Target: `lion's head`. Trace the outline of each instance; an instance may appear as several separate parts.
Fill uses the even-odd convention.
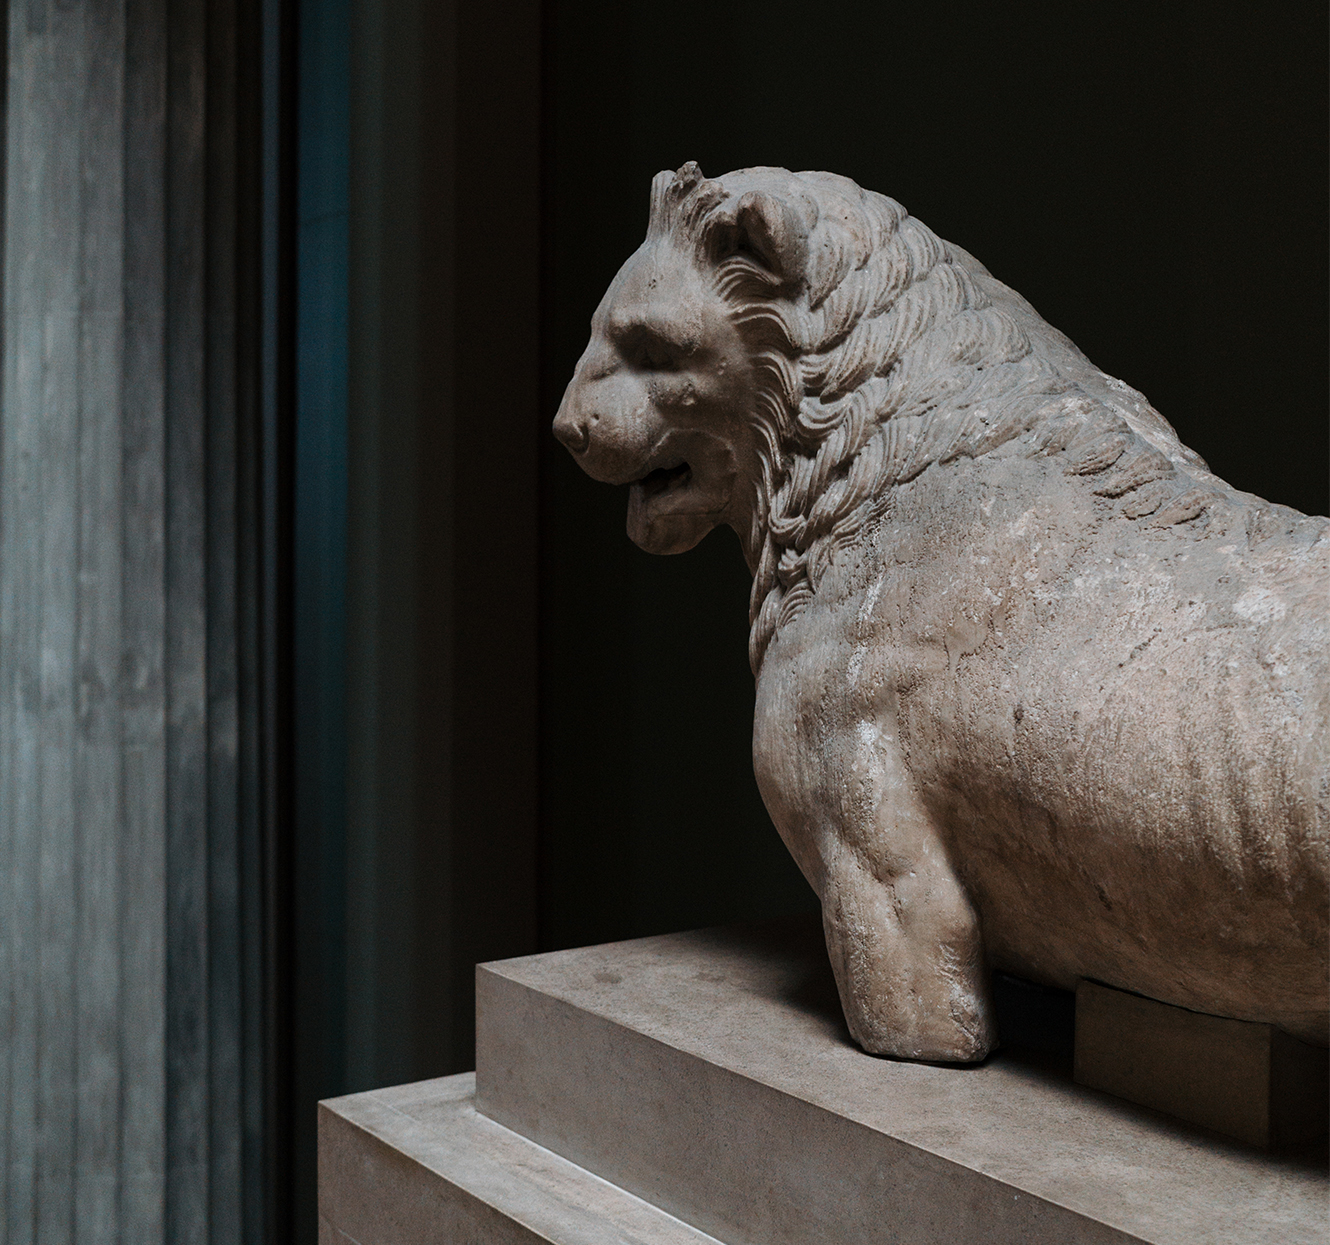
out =
[[[1004,290],[967,254],[944,242],[892,200],[833,174],[756,167],[708,180],[690,163],[653,179],[648,237],[617,275],[593,317],[591,338],[556,416],[554,431],[588,473],[601,481],[630,484],[628,534],[645,550],[662,553],[686,551],[720,523],[736,529],[753,573],[751,655],[755,669],[772,635],[807,602],[838,548],[855,538],[891,485],[911,480],[931,465],[982,453],[1043,423],[1052,426],[1037,448],[1085,451],[1091,472],[1105,470],[1140,440],[1122,420],[1066,379],[1051,359],[1063,346],[1033,345],[1026,329],[1066,342],[1035,317],[995,305],[980,283]],[[1147,445],[1133,467],[1132,490],[1173,472],[1166,456]],[[1153,445],[1168,426],[1151,411],[1160,427],[1145,433]]]

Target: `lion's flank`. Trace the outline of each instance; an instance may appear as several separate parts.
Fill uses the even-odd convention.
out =
[[[1063,455],[1067,473],[1089,477],[1095,494],[1121,500],[1124,513],[1166,525],[1197,518],[1218,499],[1216,490],[1179,469],[1156,435],[1141,436],[1123,417],[1061,374],[1011,315],[996,306],[941,240],[894,201],[836,175],[755,168],[710,181],[691,163],[653,181],[649,233],[690,245],[727,303],[751,350],[758,382],[750,414],[763,449],[748,549],[755,566],[750,608],[750,659],[755,672],[772,637],[809,602],[837,550],[852,541],[879,510],[891,487],[910,481],[931,466],[977,456],[1027,435],[1030,453]]]

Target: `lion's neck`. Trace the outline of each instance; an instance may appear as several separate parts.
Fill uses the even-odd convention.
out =
[[[979,401],[885,420],[876,426],[848,468],[825,480],[808,458],[793,451],[764,523],[751,539],[757,553],[748,555],[754,575],[750,604],[750,660],[755,674],[770,641],[808,605],[839,550],[853,544],[887,505],[892,490],[919,477],[925,470],[983,456],[1019,437],[1027,454],[1052,457],[1083,488],[1116,502],[1126,517],[1159,525],[1192,521],[1214,506],[1223,494],[1222,484],[1206,473],[1191,473],[1137,433],[1121,415],[1068,380],[1048,370],[1027,374],[1023,383]]]

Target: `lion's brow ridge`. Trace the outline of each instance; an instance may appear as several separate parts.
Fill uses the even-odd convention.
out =
[[[682,353],[694,353],[699,345],[698,336],[647,303],[635,303],[629,309],[612,311],[607,321],[606,331],[610,339],[618,343],[646,334],[658,340],[663,344]]]

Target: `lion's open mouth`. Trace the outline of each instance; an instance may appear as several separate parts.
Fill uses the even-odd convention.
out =
[[[658,449],[638,469],[656,465],[629,486],[627,525],[629,537],[642,548],[657,553],[677,553],[694,546],[722,518],[734,480],[734,470],[707,435],[689,434],[691,445]],[[683,460],[680,451],[688,452],[691,462]],[[727,446],[718,448],[728,454]]]
[[[691,478],[691,467],[685,462],[675,466],[658,468],[650,472],[637,483],[647,497],[655,497],[682,486]]]

